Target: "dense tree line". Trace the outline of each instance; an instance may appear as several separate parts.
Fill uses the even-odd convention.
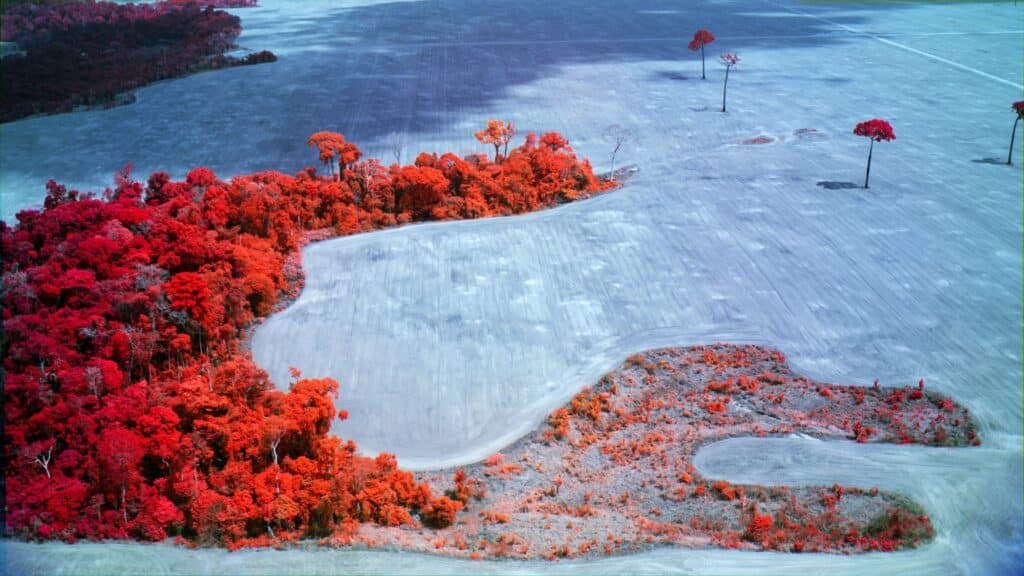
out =
[[[329,379],[305,379],[296,370],[288,392],[277,391],[242,346],[248,329],[302,284],[296,249],[309,239],[367,231],[406,222],[519,213],[582,197],[606,187],[558,134],[532,136],[496,163],[483,156],[421,154],[414,165],[386,167],[375,160],[358,161],[359,149],[335,135],[348,155],[335,176],[320,177],[312,167],[294,176],[269,171],[220,181],[209,169],[195,168],[182,183],[159,171],[143,183],[133,179],[127,167],[100,199],[50,182],[43,210],[22,211],[13,227],[1,222],[3,260],[4,466],[8,531],[15,536],[46,539],[127,538],[158,540],[174,534],[199,545],[262,545],[302,537],[329,536],[343,541],[363,523],[449,525],[462,503],[433,493],[387,455],[372,459],[358,455],[355,445],[328,434],[333,419],[348,416],[333,407],[339,384]]]

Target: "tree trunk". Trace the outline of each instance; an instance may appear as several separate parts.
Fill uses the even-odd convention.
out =
[[[702,67],[702,80],[706,79],[705,72],[705,53],[704,46],[702,43],[701,47]]]
[[[1012,157],[1016,131],[1018,123],[1021,118],[1019,114],[1015,120],[1011,134],[1011,140],[1010,145],[1007,162],[1007,165],[1012,165]]]
[[[871,165],[871,161],[873,149],[873,144],[874,140],[872,137],[871,143],[869,149],[869,153],[866,172],[865,177],[865,181],[864,188],[867,189],[869,188],[869,178]]]
[[[722,112],[726,112],[726,103],[727,85],[728,81],[729,73],[731,66],[726,66],[726,73],[723,88],[723,95]]]
[[[36,457],[35,462],[41,466],[46,474],[48,478],[52,478],[48,468],[52,457],[53,446],[52,444],[48,450],[45,458],[40,454]]]
[[[278,436],[271,444],[272,457],[275,468],[275,492],[278,496],[280,493],[280,486],[279,482],[280,472],[280,468],[278,465],[278,456],[277,449],[283,436]]]
[[[616,143],[616,145],[613,150],[611,160],[611,168],[610,177],[612,181],[616,181],[615,172],[615,161],[618,151],[621,147],[624,141],[620,139]]]
[[[124,522],[126,527],[128,523],[126,505],[126,483],[122,481],[121,494],[121,505]]]

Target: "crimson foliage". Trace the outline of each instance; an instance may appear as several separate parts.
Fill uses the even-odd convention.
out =
[[[307,239],[365,231],[414,220],[464,218],[529,211],[606,188],[560,136],[551,134],[538,140],[531,135],[498,166],[482,155],[465,158],[421,154],[414,166],[383,166],[373,159],[344,166],[339,179],[318,177],[312,168],[293,176],[272,172],[239,176],[226,183],[205,167],[192,170],[184,182],[171,181],[166,173],[154,173],[145,184],[133,180],[127,168],[101,198],[72,191],[50,181],[44,210],[20,212],[15,227],[0,222],[2,269],[4,444],[7,528],[15,536],[44,539],[125,538],[157,540],[176,534],[195,544],[229,546],[264,545],[300,537],[331,536],[344,542],[364,522],[442,526],[451,523],[463,503],[434,495],[386,454],[374,459],[358,456],[355,445],[328,434],[335,412],[338,383],[329,379],[302,379],[296,370],[288,393],[276,390],[242,345],[248,329],[300,286],[296,249]]]
[[[705,71],[704,50],[705,46],[715,41],[714,35],[710,32],[703,29],[699,29],[694,34],[693,39],[689,42],[688,47],[691,51],[700,51],[702,60],[702,79],[706,78]]]
[[[858,123],[854,130],[854,135],[869,137],[875,141],[890,141],[895,139],[895,135],[892,127],[890,123],[884,120],[878,118]]]
[[[704,29],[700,29],[695,32],[693,38],[688,45],[688,48],[693,51],[698,50],[715,41],[715,36],[710,32]]]

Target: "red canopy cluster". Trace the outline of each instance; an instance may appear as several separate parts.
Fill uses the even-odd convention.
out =
[[[330,379],[304,379],[295,371],[288,392],[276,390],[242,345],[249,328],[302,285],[296,249],[309,238],[362,232],[413,220],[464,218],[525,212],[586,195],[605,187],[558,135],[530,136],[498,166],[479,156],[421,154],[414,165],[385,167],[373,159],[344,165],[339,179],[317,177],[311,168],[294,176],[269,171],[222,181],[209,169],[195,168],[182,183],[156,172],[143,185],[125,170],[101,199],[49,182],[44,211],[22,211],[14,227],[1,223],[4,396],[4,435],[7,523],[12,534],[30,538],[131,538],[158,540],[174,534],[198,544],[261,545],[298,537],[351,535],[361,522],[445,526],[462,505],[418,483],[387,454],[374,459],[358,456],[355,445],[328,434],[335,412],[338,384]]]
[[[895,139],[895,135],[892,127],[889,122],[878,118],[858,123],[854,130],[854,134],[871,138],[875,141],[890,141]]]
[[[696,31],[693,38],[688,45],[688,48],[695,51],[715,41],[715,37],[711,32],[701,29]]]

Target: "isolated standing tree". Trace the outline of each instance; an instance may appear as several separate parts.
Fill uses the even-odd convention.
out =
[[[1024,100],[1013,103],[1012,108],[1015,112],[1016,116],[1011,134],[1011,139],[1007,162],[1007,165],[1012,165],[1012,156],[1018,122],[1024,117]]]
[[[397,164],[401,165],[401,158],[404,145],[404,133],[395,131],[390,133],[388,140],[391,150]]]
[[[688,46],[690,50],[695,51],[700,50],[702,61],[702,79],[706,79],[705,70],[705,46],[713,42],[715,39],[714,35],[710,32],[700,28],[694,35]]]
[[[490,144],[494,146],[495,152],[494,162],[498,164],[500,155],[507,155],[508,144],[514,136],[516,132],[513,122],[509,122],[493,119],[489,120],[487,128],[475,133],[475,137],[483,144]],[[504,153],[501,152],[504,147]]]
[[[725,53],[720,56],[720,60],[726,68],[726,72],[723,87],[723,97],[722,112],[726,112],[726,101],[727,87],[730,68],[737,65],[740,60],[739,56],[733,53]]]
[[[605,129],[603,135],[606,140],[613,144],[613,149],[611,157],[611,169],[610,176],[611,180],[615,181],[615,160],[618,152],[625,143],[634,139],[634,133],[630,129],[617,124],[612,124]]]
[[[892,126],[886,121],[878,118],[858,123],[854,130],[854,134],[871,138],[864,187],[865,189],[869,188],[869,179],[874,141],[890,141],[895,139],[895,135]]]

